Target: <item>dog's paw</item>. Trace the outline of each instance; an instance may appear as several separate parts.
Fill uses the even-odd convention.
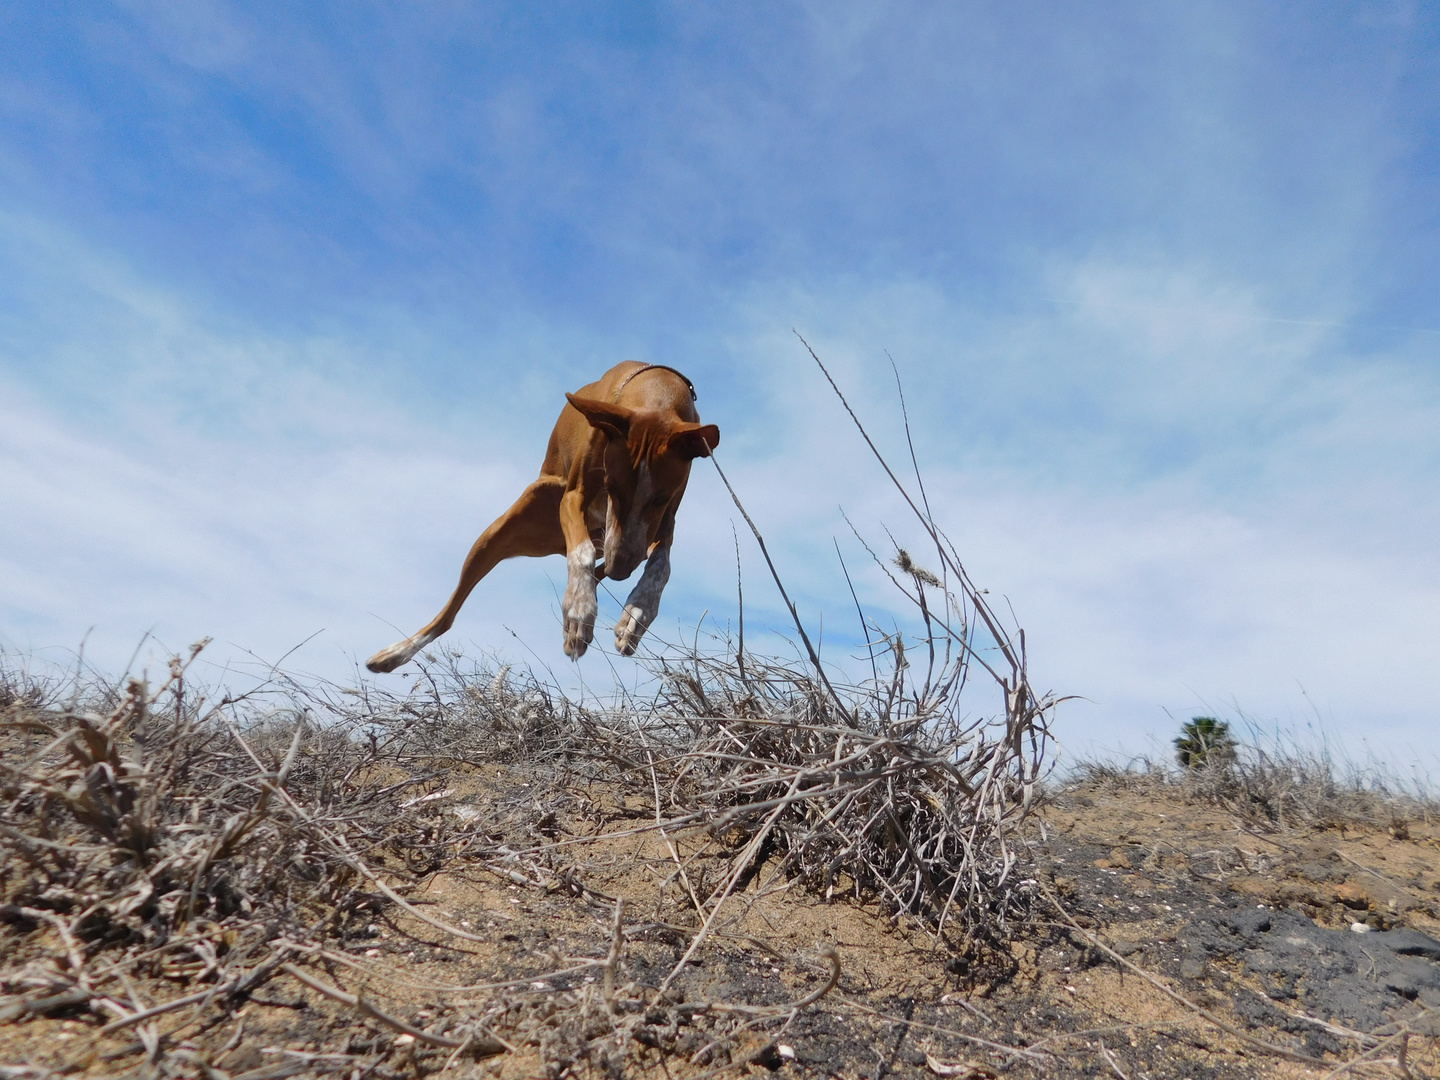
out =
[[[622,655],[629,656],[635,652],[650,623],[651,619],[641,607],[634,605],[627,605],[615,629],[616,648]]]
[[[408,639],[381,650],[366,662],[367,669],[376,673],[388,673],[408,662],[413,656],[416,650],[410,647]]]
[[[567,616],[564,622],[564,652],[573,660],[577,660],[583,656],[592,640],[595,618],[592,613],[588,618],[578,618]]]

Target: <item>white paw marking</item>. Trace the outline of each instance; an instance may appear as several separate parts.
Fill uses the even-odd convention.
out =
[[[661,596],[668,581],[670,569],[667,549],[657,549],[647,563],[642,577],[628,597],[622,616],[615,628],[616,648],[624,655],[631,655],[658,612]]]
[[[598,609],[594,576],[595,554],[594,544],[587,540],[567,554],[568,575],[567,586],[562,603],[562,611],[564,618],[564,651],[575,660],[583,655],[593,637],[593,628]]]
[[[392,671],[408,662],[419,652],[436,638],[436,633],[420,636],[413,636],[402,640],[380,651],[367,661],[366,666],[372,672],[383,673]]]

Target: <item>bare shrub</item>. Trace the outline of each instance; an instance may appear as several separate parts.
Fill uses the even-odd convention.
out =
[[[18,706],[34,708],[42,707],[54,700],[62,681],[53,674],[41,674],[31,670],[21,657],[9,652],[0,645],[0,710]]]
[[[10,928],[0,980],[0,1020],[86,1008],[110,1017],[110,1029],[128,1028],[199,999],[189,995],[151,1009],[136,1008],[130,980],[202,985],[207,1003],[240,1002],[275,975],[281,963],[322,939],[343,940],[387,901],[353,853],[356,848],[389,849],[406,852],[397,870],[425,855],[432,828],[416,814],[396,810],[393,790],[364,776],[369,748],[334,730],[317,730],[299,706],[284,710],[226,699],[212,706],[185,686],[186,661],[175,660],[157,690],[133,679],[109,713],[93,712],[84,701],[62,709],[37,709],[15,701],[4,711],[0,738],[0,923]]]

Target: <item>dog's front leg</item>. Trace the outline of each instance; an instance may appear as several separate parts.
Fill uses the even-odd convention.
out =
[[[567,584],[562,603],[564,622],[564,652],[576,661],[585,653],[592,639],[597,610],[597,600],[595,574],[596,551],[593,542],[588,538],[567,552],[568,571]]]
[[[567,585],[562,602],[565,654],[576,660],[583,656],[593,638],[593,629],[597,611],[595,571],[596,549],[588,531],[584,510],[585,498],[583,490],[573,487],[563,495],[560,505],[560,524],[564,534],[567,557]]]
[[[616,647],[621,654],[628,656],[634,653],[641,639],[658,612],[661,596],[670,574],[669,545],[657,544],[647,561],[641,578],[628,597],[622,616],[615,628]]]

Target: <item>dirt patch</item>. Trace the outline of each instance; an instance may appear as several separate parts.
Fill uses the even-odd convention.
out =
[[[1092,1019],[1136,1020],[1150,1007],[1191,1015],[1120,964],[1113,953],[1148,973],[1213,1016],[1278,1047],[1329,1062],[1373,1048],[1408,1023],[1418,1034],[1407,1043],[1407,1066],[1415,1069],[1419,1052],[1435,1063],[1435,1007],[1440,1004],[1440,952],[1435,850],[1440,834],[1422,807],[1409,806],[1416,818],[1399,822],[1388,813],[1340,831],[1266,827],[1200,800],[1183,785],[1152,780],[1131,784],[1097,781],[1070,787],[1041,812],[1042,834],[1032,849],[1065,907],[1081,926],[1037,951],[1035,984],[1050,1003],[1064,999],[1047,988],[1057,967],[1070,977],[1065,992],[1076,1006],[1088,1004]],[[1135,1035],[1128,1048],[1106,1044],[1125,1070],[1188,1077],[1192,1065],[1239,1075],[1307,1075],[1307,1065],[1258,1054],[1212,1024],[1186,1023],[1187,1034],[1156,1039]],[[1376,1055],[1394,1060],[1402,1037]]]
[[[468,1049],[429,1045],[286,976],[186,1032],[195,1059],[233,1078],[331,1073],[361,1067],[376,1076],[446,1075],[699,1075],[724,1068],[805,1077],[1035,1076],[1314,1077],[1376,1044],[1393,1026],[1440,1002],[1440,943],[1434,939],[1433,831],[1418,820],[1402,840],[1377,827],[1332,834],[1257,834],[1233,819],[1174,798],[1081,786],[1058,797],[1031,822],[1031,869],[1080,927],[1041,907],[991,944],[934,939],[925,921],[891,915],[842,891],[826,900],[761,864],[703,949],[658,996],[701,924],[688,889],[712,887],[728,863],[725,845],[668,844],[652,831],[573,846],[574,857],[541,868],[493,858],[496,848],[581,837],[652,813],[623,785],[598,782],[553,790],[546,768],[455,769],[430,809],[492,844],[486,864],[456,856],[405,894],[414,909],[484,940],[463,942],[391,904],[307,969],[328,985],[422,1031],[485,1030],[494,1040]],[[90,1074],[145,1073],[141,1040],[118,1033],[97,1039],[98,1022],[80,1012],[36,1017],[0,1029],[0,1053],[9,1077],[45,1076],[94,1052]],[[1317,1064],[1281,1058],[1211,1024],[1102,950],[1102,945],[1234,1028]],[[1422,1024],[1407,1046],[1407,1066],[1421,1076],[1438,1061]],[[792,1016],[786,1007],[827,985],[827,945],[840,960],[840,982],[829,994]],[[619,954],[607,990],[604,964],[615,946],[615,898],[624,897]],[[39,944],[61,947],[37,926]]]

